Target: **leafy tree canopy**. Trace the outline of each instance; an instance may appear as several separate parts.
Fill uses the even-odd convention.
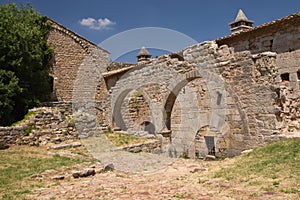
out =
[[[13,4],[0,5],[0,125],[8,125],[15,121],[20,119],[27,113],[28,109],[38,105],[40,102],[47,101],[50,93],[49,62],[52,56],[52,51],[47,44],[46,38],[52,26],[47,22],[47,18],[42,16],[29,5],[19,7],[15,4]]]

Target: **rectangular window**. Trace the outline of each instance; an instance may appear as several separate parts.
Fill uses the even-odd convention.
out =
[[[207,146],[208,150],[208,154],[211,155],[215,155],[215,144],[214,137],[212,136],[205,136],[204,139],[205,137],[205,142]]]
[[[289,77],[289,73],[283,73],[285,74],[281,74],[281,80],[284,81],[289,81],[290,80]]]
[[[297,77],[299,81],[300,79],[300,69],[297,73]]]
[[[273,39],[271,40],[266,40],[262,42],[263,49],[265,50],[272,51],[273,43]]]

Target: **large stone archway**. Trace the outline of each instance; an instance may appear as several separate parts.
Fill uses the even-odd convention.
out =
[[[274,106],[276,99],[276,95],[272,86],[273,82],[263,81],[269,74],[257,76],[258,67],[254,64],[259,59],[274,61],[274,58],[264,54],[260,57],[254,57],[248,52],[236,53],[226,46],[219,47],[213,41],[195,45],[182,51],[183,58],[179,60],[174,56],[166,55],[134,68],[126,73],[121,78],[112,89],[111,100],[112,114],[116,122],[122,123],[122,116],[120,112],[120,106],[128,92],[152,85],[162,85],[155,90],[146,90],[151,114],[151,122],[155,128],[156,133],[167,131],[172,131],[171,139],[173,144],[182,152],[187,148],[188,150],[197,151],[195,145],[201,146],[197,149],[209,148],[203,144],[213,141],[215,153],[223,153],[229,155],[235,155],[243,150],[257,146],[264,142],[272,133],[278,131],[273,124],[276,119]],[[178,116],[178,128],[171,124],[172,116]],[[273,125],[271,126],[266,123],[262,126],[261,119],[265,119]],[[260,92],[264,92],[268,100],[264,100]],[[264,108],[269,100],[268,109]],[[203,155],[210,152],[201,151]],[[152,91],[157,95],[150,95]],[[202,97],[200,93],[205,90]],[[262,110],[258,115],[257,110]],[[161,88],[166,88],[163,92]],[[214,140],[209,139],[214,136]]]

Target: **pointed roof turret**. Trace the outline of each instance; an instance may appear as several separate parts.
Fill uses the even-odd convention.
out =
[[[142,47],[139,52],[137,56],[137,57],[140,56],[144,55],[145,57],[145,55],[148,56],[150,55],[151,57],[151,55],[145,47]]]
[[[247,30],[253,27],[253,25],[254,21],[249,20],[246,16],[242,10],[243,9],[239,9],[239,10],[234,22],[229,23],[229,24],[231,27],[231,32],[233,33],[240,32],[246,30]]]
[[[244,13],[241,9],[239,9],[238,13],[235,19],[235,22],[244,21],[249,21],[245,14]]]
[[[151,55],[145,47],[142,47],[137,55],[137,57],[138,63],[144,61],[149,61],[152,55]]]

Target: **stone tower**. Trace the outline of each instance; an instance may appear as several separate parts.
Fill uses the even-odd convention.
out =
[[[244,13],[240,8],[238,12],[238,13],[234,22],[229,23],[229,24],[231,27],[231,32],[234,33],[240,32],[246,30],[251,29],[253,26],[254,21],[248,20],[248,19]]]
[[[137,59],[138,63],[145,62],[150,60],[152,55],[151,55],[145,47],[142,47],[139,52],[137,56]]]

